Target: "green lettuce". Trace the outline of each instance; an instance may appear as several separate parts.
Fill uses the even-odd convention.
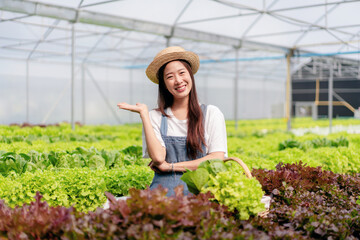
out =
[[[261,201],[264,194],[262,190],[262,186],[256,178],[247,178],[244,174],[240,174],[235,171],[229,171],[225,172],[219,172],[216,176],[212,176],[211,175],[206,187],[202,188],[201,192],[205,193],[209,191],[214,195],[214,199],[220,203],[228,207],[231,212],[237,210],[239,219],[243,220],[247,220],[251,215],[255,215],[266,210],[265,205]]]
[[[255,177],[250,179],[245,176],[242,169],[239,164],[235,163],[233,160],[225,163],[221,160],[216,159],[214,160],[208,160],[201,163],[196,171],[187,170],[181,178],[187,185],[189,189],[189,191],[195,194],[210,192],[214,195],[214,200],[228,207],[232,211],[236,211],[240,219],[245,220],[249,218],[250,216],[266,210],[264,204],[260,202],[264,194],[262,187],[258,180]]]
[[[180,178],[187,184],[189,191],[197,195],[198,193],[199,195],[200,191],[204,185],[208,182],[209,178],[209,172],[204,168],[200,168],[196,171],[193,171],[187,170],[187,172],[183,174],[184,175]]]

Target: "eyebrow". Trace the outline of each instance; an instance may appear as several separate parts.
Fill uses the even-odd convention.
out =
[[[173,73],[174,72],[167,72],[169,73],[164,73],[165,77],[166,76]],[[185,70],[185,67],[178,69],[177,71]]]

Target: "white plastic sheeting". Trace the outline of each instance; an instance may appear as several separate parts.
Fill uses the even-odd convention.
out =
[[[239,78],[237,94],[239,118],[257,118],[282,117],[285,98],[286,61],[285,56],[290,48],[295,48],[295,54],[308,57],[292,58],[292,71],[296,70],[314,54],[327,55],[359,62],[360,38],[359,1],[303,0],[290,1],[284,0],[178,0],[174,1],[158,0],[122,0],[106,1],[90,0],[60,1],[50,0],[34,1],[0,0],[0,124],[26,121],[26,63],[29,67],[29,115],[28,119],[31,123],[70,121],[71,37],[72,21],[75,28],[75,120],[91,124],[106,123],[112,124],[139,121],[136,115],[115,109],[118,101],[145,102],[151,107],[156,107],[157,86],[147,80],[144,71],[156,53],[166,46],[168,41],[172,45],[179,45],[200,55],[201,61],[200,71],[196,75],[197,86],[201,101],[221,108],[227,119],[234,119],[235,47],[239,47]],[[82,68],[86,69],[82,76]]]

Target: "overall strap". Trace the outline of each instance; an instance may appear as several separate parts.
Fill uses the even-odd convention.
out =
[[[161,121],[160,131],[161,135],[162,135],[166,136],[167,134],[168,125],[167,122],[167,118],[166,116],[162,114]],[[167,114],[167,112],[165,109],[165,113]]]

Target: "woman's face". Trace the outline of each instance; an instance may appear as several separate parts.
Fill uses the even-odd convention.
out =
[[[173,61],[169,63],[165,66],[164,73],[164,79],[165,85],[169,92],[173,95],[174,99],[181,99],[189,96],[189,94],[192,88],[192,80],[190,74],[184,65],[179,61]]]

